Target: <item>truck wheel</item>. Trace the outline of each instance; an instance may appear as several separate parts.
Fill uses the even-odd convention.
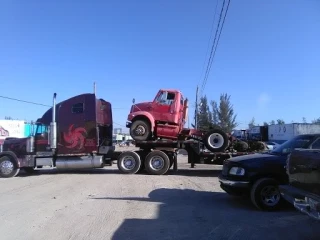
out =
[[[134,141],[145,141],[149,139],[151,135],[151,128],[149,124],[145,121],[141,120],[135,120],[131,125],[130,130],[130,134]]]
[[[272,211],[276,210],[280,208],[284,202],[284,201],[281,196],[280,192],[278,188],[278,182],[275,180],[271,178],[264,178],[257,180],[252,187],[250,195],[252,203],[259,209],[265,211]]]
[[[228,146],[228,138],[227,134],[223,131],[219,129],[215,129],[210,131],[204,135],[203,140],[205,146],[209,151],[214,152],[224,152],[225,150]]]
[[[117,164],[118,168],[122,173],[129,174],[134,174],[138,172],[141,166],[141,161],[140,157],[137,153],[132,151],[128,151],[128,152],[122,152],[118,158]]]
[[[154,150],[147,155],[144,163],[146,171],[150,174],[155,175],[161,175],[166,174],[170,167],[170,160],[167,154],[162,151],[158,150]]]
[[[5,178],[9,178],[14,177],[19,174],[20,168],[18,167],[18,163],[15,161],[14,157],[10,156],[11,155],[7,155],[0,158],[0,177]]]

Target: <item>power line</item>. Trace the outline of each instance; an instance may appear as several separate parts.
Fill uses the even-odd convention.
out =
[[[206,83],[208,79],[212,64],[219,42],[221,34],[228,11],[230,3],[231,0],[229,0],[227,6],[224,17],[222,23],[219,35],[218,34],[220,23],[222,19],[223,9],[224,11],[225,0],[223,2],[223,3],[220,14],[217,28],[211,50],[210,58],[209,58],[207,67],[204,79],[201,90],[201,96],[205,88]],[[217,40],[217,42],[215,41]],[[216,45],[215,43],[216,42]]]
[[[31,104],[43,106],[48,107],[52,107],[49,105],[47,105],[39,103],[28,101],[23,100],[9,97],[4,96],[0,96],[0,98],[2,98],[12,100],[26,103]]]
[[[208,55],[209,50],[209,46],[213,31],[214,28],[215,18],[216,20],[217,8],[219,0],[217,0],[216,3],[214,13],[214,15],[211,27],[209,38],[208,42],[207,47],[205,58],[206,59]],[[202,72],[204,72],[205,65],[205,61],[204,59],[203,65]],[[202,78],[202,73],[201,76]]]
[[[220,13],[219,19],[217,27],[215,34],[214,40],[211,48],[211,51],[207,66],[203,82],[201,89],[201,96],[202,94],[204,89],[207,81],[209,69],[212,62],[211,60],[213,55],[215,45],[218,34],[220,24],[222,17],[223,9],[224,11],[225,0],[223,2],[223,3]]]
[[[26,103],[31,104],[43,106],[49,107],[53,107],[52,106],[39,103],[28,101],[23,100],[9,97],[3,96],[0,95],[0,99],[1,98],[12,100]],[[127,127],[123,125],[116,122],[114,122],[112,123],[120,126],[125,128]],[[126,108],[112,108],[112,110],[117,109],[128,109]]]
[[[1,96],[0,94],[0,98],[2,98],[10,100],[22,102],[35,105],[43,106],[48,107],[53,107],[50,105],[48,105],[34,102],[23,100],[15,98],[5,96]],[[126,108],[122,107],[124,108],[118,107],[120,108],[115,107],[117,108],[112,107],[112,110],[124,110],[126,109],[127,110],[131,108]]]

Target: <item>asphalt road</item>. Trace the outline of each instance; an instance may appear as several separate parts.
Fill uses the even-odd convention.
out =
[[[180,171],[164,176],[152,176],[144,174],[132,175],[124,175],[119,173],[115,165],[104,169],[90,171],[72,172],[62,172],[42,170],[37,175],[29,176],[22,173],[17,177],[9,179],[0,179],[0,239],[44,240],[85,239],[104,240],[108,239],[123,240],[129,239],[146,240],[173,240],[230,239],[300,239],[320,239],[320,223],[315,221],[291,208],[278,212],[267,213],[258,211],[246,199],[230,197],[221,190],[217,178],[220,167],[198,165],[196,169],[190,169],[185,157],[179,156],[179,163]]]

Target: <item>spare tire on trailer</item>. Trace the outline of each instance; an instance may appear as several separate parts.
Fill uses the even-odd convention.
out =
[[[209,151],[214,152],[224,152],[228,146],[229,142],[228,140],[229,140],[227,135],[223,130],[219,129],[213,129],[215,130],[211,130],[205,134],[203,138],[203,142],[205,146]]]

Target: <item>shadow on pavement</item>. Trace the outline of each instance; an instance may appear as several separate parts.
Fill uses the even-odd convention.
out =
[[[141,240],[172,239],[176,240],[225,239],[287,239],[293,240],[298,239],[319,239],[320,233],[319,223],[292,209],[278,212],[261,212],[255,209],[247,199],[229,197],[226,193],[216,192],[208,192],[178,189],[158,189],[151,192],[148,198],[114,198],[110,197],[98,198],[92,198],[99,200],[104,200],[127,201],[129,206],[133,207],[139,202],[144,202],[144,204],[160,203],[157,219],[125,219],[124,221],[113,235],[112,240],[118,240],[134,239]]]
[[[123,174],[116,168],[112,168],[104,167],[106,168],[98,169],[84,169],[72,170],[64,169],[66,170],[58,169],[45,169],[37,170],[32,173],[27,173],[23,170],[20,171],[17,177],[28,177],[38,175],[46,175],[69,174]],[[170,169],[167,174],[162,177],[166,177],[168,175],[186,176],[195,177],[218,177],[221,172],[221,170],[213,169],[183,169],[176,171],[176,172],[171,169]],[[142,171],[137,173],[136,175],[148,175],[148,173],[144,170]]]
[[[43,175],[49,175],[68,174],[117,174],[121,173],[117,170],[119,169],[113,169],[104,168],[100,169],[87,169],[71,170],[45,169],[37,170],[32,173],[27,173],[23,170],[22,169],[16,177],[27,177]]]

